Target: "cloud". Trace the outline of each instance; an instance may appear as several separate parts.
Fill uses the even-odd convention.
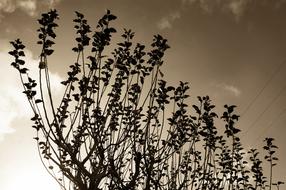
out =
[[[238,21],[243,15],[246,10],[247,10],[248,6],[248,4],[253,0],[231,0],[226,4],[225,5],[227,10],[228,10],[234,15],[236,20]]]
[[[230,12],[238,21],[240,17],[241,17],[248,7],[248,5],[252,0],[184,0],[181,2],[185,3],[189,3],[190,5],[197,4],[201,7],[201,9],[207,13],[212,13],[218,9],[219,11],[223,11]]]
[[[57,4],[62,0],[48,0],[48,6],[49,4],[50,8],[54,8],[52,7],[56,6],[56,4]]]
[[[157,27],[161,30],[167,29],[171,29],[174,22],[181,17],[180,12],[176,11],[178,12],[173,12],[170,14],[160,19],[161,20],[157,23]]]
[[[241,93],[241,92],[237,87],[230,85],[225,85],[224,88],[225,90],[230,92],[234,94],[235,96],[239,96]]]
[[[28,118],[32,116],[32,113],[25,96],[24,96],[18,73],[10,64],[14,58],[7,53],[11,48],[7,41],[1,39],[0,58],[0,74],[1,78],[0,83],[0,129],[0,143],[4,138],[4,136],[15,131],[16,120],[23,117]],[[36,79],[38,75],[38,71],[37,67],[39,60],[34,60],[31,52],[26,51],[26,63],[29,64],[30,72],[31,77]],[[53,87],[53,92],[57,95],[61,93],[63,89],[63,85],[60,85],[60,81],[64,81],[57,74],[51,73],[51,84]]]
[[[4,140],[4,135],[7,134],[11,133],[15,131],[12,127],[11,125],[13,121],[17,116],[17,112],[20,114],[25,113],[20,111],[19,103],[24,101],[23,96],[19,96],[17,92],[19,92],[19,85],[15,79],[17,77],[11,77],[13,72],[11,65],[10,67],[11,60],[12,60],[10,56],[8,56],[7,52],[3,51],[3,46],[1,47],[0,56],[0,62],[1,60],[0,69],[1,80],[0,83],[0,117],[0,141]],[[2,43],[0,44],[3,44],[3,40],[1,41]]]
[[[196,4],[200,6],[201,9],[207,13],[213,13],[216,11],[226,12],[230,13],[235,17],[236,21],[239,21],[240,19],[245,13],[249,8],[251,3],[270,5],[275,6],[273,7],[279,8],[283,5],[282,4],[286,3],[286,0],[275,0],[275,2],[272,1],[274,0],[263,0],[265,1],[259,0],[182,0],[182,4],[185,5],[185,4],[194,5]]]
[[[0,0],[0,11],[2,11],[8,13],[14,12],[16,8],[15,6],[15,2],[14,4],[11,0]]]
[[[219,3],[220,0],[182,0],[183,4],[188,3],[192,5],[194,4],[198,4],[202,10],[203,10],[208,13],[211,13],[213,10],[216,4]]]
[[[223,83],[215,85],[219,88],[223,89],[224,91],[228,92],[237,97],[241,95],[241,90],[239,88],[232,85],[227,84]]]
[[[48,6],[49,8],[53,8],[54,6],[60,2],[60,0],[0,0],[0,15],[2,15],[4,13],[12,13],[18,10],[21,10],[30,16],[34,16],[37,14],[39,7],[44,6]]]
[[[163,18],[159,21],[157,25],[160,30],[166,29],[170,29],[172,26],[170,20],[167,18],[165,17]]]
[[[19,8],[21,9],[29,15],[31,16],[35,15],[37,7],[36,1],[34,0],[21,0],[23,1],[19,1],[18,4]]]

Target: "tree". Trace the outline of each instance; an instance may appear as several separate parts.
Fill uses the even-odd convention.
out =
[[[248,161],[238,135],[240,131],[235,125],[239,117],[234,111],[235,106],[224,105],[226,110],[220,118],[225,121],[224,135],[219,135],[216,127],[215,120],[220,119],[214,111],[215,107],[208,96],[198,97],[198,105],[191,105],[195,113],[190,115],[186,102],[189,87],[187,82],[180,82],[177,87],[169,86],[163,78],[164,76],[160,69],[163,63],[164,52],[169,48],[166,39],[159,35],[155,35],[150,51],[146,51],[144,45],[132,41],[134,34],[131,30],[124,30],[122,40],[110,54],[106,55],[107,49],[111,42],[111,37],[116,31],[110,23],[117,18],[108,10],[104,16],[99,20],[95,31],[90,38],[91,30],[83,14],[76,12],[75,24],[74,28],[76,32],[76,45],[72,50],[78,55],[75,63],[70,66],[66,80],[61,83],[66,87],[61,101],[58,106],[54,105],[49,73],[49,58],[54,52],[53,47],[56,36],[55,31],[58,14],[56,10],[51,10],[38,20],[40,26],[38,30],[39,44],[42,48],[39,65],[39,78],[37,82],[29,74],[23,56],[25,47],[19,38],[11,43],[15,49],[9,52],[15,59],[11,65],[19,72],[24,91],[34,115],[31,119],[36,132],[36,139],[41,159],[48,172],[56,179],[62,189],[89,190],[110,189],[119,190],[146,189],[169,189],[176,190],[199,189],[265,189],[274,185],[278,187],[284,182],[272,183],[272,169],[277,158],[273,155],[277,147],[272,143],[273,138],[267,138],[264,149],[268,151],[266,159],[270,164],[271,171],[269,184],[263,172],[257,150],[253,149],[249,151],[250,156],[251,168],[247,167]]]

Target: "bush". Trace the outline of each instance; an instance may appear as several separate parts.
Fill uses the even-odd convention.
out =
[[[39,78],[37,82],[28,73],[24,59],[24,44],[18,39],[11,43],[15,50],[8,52],[16,59],[11,65],[19,72],[24,90],[34,115],[31,119],[36,132],[35,138],[42,161],[47,170],[57,181],[63,189],[89,190],[110,189],[116,190],[141,189],[169,189],[173,190],[202,189],[271,189],[275,185],[278,189],[283,182],[273,182],[272,176],[273,168],[278,160],[275,156],[276,147],[273,143],[273,138],[265,138],[266,160],[269,164],[269,177],[263,173],[262,162],[256,149],[250,149],[247,155],[243,148],[238,134],[240,130],[236,126],[239,117],[234,111],[236,106],[225,105],[225,111],[220,118],[214,110],[215,107],[208,96],[198,97],[198,103],[192,106],[194,114],[190,114],[189,107],[186,103],[189,87],[187,82],[180,82],[177,87],[169,86],[163,78],[163,74],[160,69],[162,65],[165,52],[169,47],[166,39],[159,35],[155,35],[150,51],[146,51],[144,45],[132,41],[134,34],[131,30],[124,30],[122,40],[110,54],[106,55],[107,49],[111,42],[111,37],[116,31],[110,23],[117,18],[109,11],[100,19],[91,37],[91,29],[82,13],[76,12],[75,24],[76,38],[76,45],[72,50],[78,55],[75,63],[71,65],[66,80],[61,83],[66,87],[59,106],[54,105],[49,74],[49,58],[54,52],[53,47],[56,36],[55,31],[58,14],[55,9],[43,14],[42,18],[38,20],[40,27],[38,31],[39,39],[38,43],[42,48],[39,64]],[[222,119],[225,123],[223,135],[219,135],[216,124],[216,119]]]

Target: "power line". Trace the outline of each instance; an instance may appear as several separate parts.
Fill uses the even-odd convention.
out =
[[[250,126],[245,133],[247,134],[250,130],[250,128],[251,130],[260,119],[269,109],[274,102],[278,99],[286,88],[286,84],[279,92],[272,100],[273,101],[270,101],[266,108],[265,108],[263,112],[261,112],[259,116],[257,118]]]
[[[275,122],[271,122],[270,125],[267,126],[263,131],[256,139],[254,142],[255,146],[258,142],[258,141],[263,135],[264,134],[271,128],[272,128]],[[286,108],[284,109],[277,115],[276,119],[273,120],[276,121],[283,115],[286,110]]]
[[[241,117],[249,110],[256,101],[259,98],[266,88],[274,78],[284,65],[286,61],[286,60],[285,60],[281,62],[277,67],[271,76],[266,82],[259,92],[256,95],[248,105],[245,110],[241,113]]]

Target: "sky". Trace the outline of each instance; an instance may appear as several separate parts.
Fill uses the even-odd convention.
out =
[[[74,11],[78,11],[84,13],[91,26],[95,27],[97,21],[107,8],[118,17],[114,25],[118,32],[122,32],[123,28],[132,29],[135,33],[135,41],[144,43],[148,46],[152,41],[153,35],[160,34],[168,39],[171,48],[167,51],[163,68],[166,80],[175,85],[180,81],[188,81],[190,85],[191,104],[197,103],[196,96],[209,95],[216,106],[216,110],[221,113],[224,104],[234,104],[238,106],[237,111],[241,116],[238,126],[242,129],[241,138],[245,148],[262,147],[264,137],[274,137],[279,148],[278,155],[280,159],[279,166],[275,168],[275,176],[286,181],[286,137],[286,81],[286,0],[137,0],[17,0],[0,0],[0,120],[0,189],[7,190],[25,189],[36,190],[40,185],[42,190],[57,189],[57,185],[47,173],[41,164],[33,139],[34,133],[29,120],[31,113],[22,91],[19,79],[17,74],[10,65],[11,59],[7,52],[11,49],[9,41],[19,38],[26,44],[28,50],[26,59],[32,67],[37,67],[39,51],[39,47],[36,43],[37,39],[37,21],[41,13],[53,8],[59,11],[60,17],[55,48],[55,53],[51,58],[50,65],[54,88],[55,96],[62,94],[59,82],[65,76],[67,68],[76,58],[70,49],[75,45],[73,25]],[[37,73],[32,68],[31,73]]]

